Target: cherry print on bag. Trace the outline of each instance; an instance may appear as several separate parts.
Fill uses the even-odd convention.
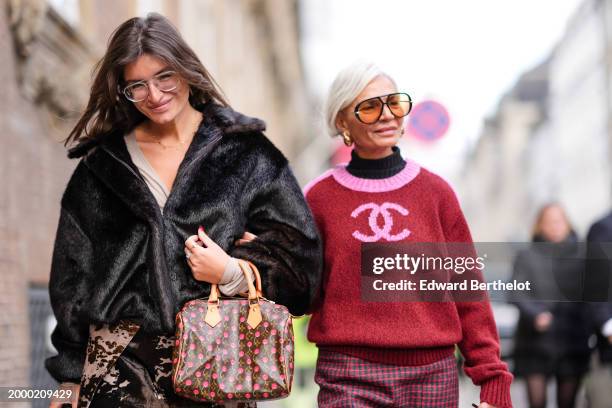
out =
[[[285,307],[261,297],[261,281],[253,264],[239,263],[249,282],[249,301],[239,297],[219,299],[216,284],[211,289],[211,296],[207,299],[197,299],[186,303],[176,317],[177,343],[174,348],[173,363],[173,381],[176,394],[193,400],[220,403],[227,401],[254,401],[284,398],[289,395],[293,378],[294,342],[291,316]],[[254,286],[248,273],[249,267],[255,274],[257,287]],[[207,313],[218,313],[218,318],[207,320]]]

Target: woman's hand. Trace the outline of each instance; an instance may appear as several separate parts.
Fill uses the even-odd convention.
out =
[[[249,242],[254,240],[257,236],[247,231],[248,232],[244,232],[243,236],[239,239],[235,241],[235,245],[241,245]]]
[[[544,312],[537,315],[536,315],[534,323],[536,330],[540,332],[543,332],[549,329],[550,325],[552,324],[553,316],[550,312]]]
[[[62,390],[71,391],[70,398],[69,396],[70,402],[67,402],[65,398],[61,399],[52,398],[50,402],[49,408],[61,408],[65,404],[70,404],[72,408],[77,408],[79,399],[80,385],[75,383],[62,383],[59,387],[60,392]]]
[[[230,258],[228,254],[211,239],[206,235],[203,228],[199,226],[198,235],[191,235],[185,242],[185,251],[188,263],[191,269],[193,275],[196,280],[217,284],[219,283],[225,270],[226,265]]]

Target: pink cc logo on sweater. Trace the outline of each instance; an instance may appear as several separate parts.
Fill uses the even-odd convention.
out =
[[[368,223],[374,235],[366,235],[358,231],[353,232],[353,237],[363,242],[375,242],[383,238],[389,241],[399,241],[409,236],[410,232],[407,228],[396,234],[392,235],[391,230],[394,224],[393,217],[388,210],[394,210],[403,216],[407,216],[409,211],[398,204],[385,202],[381,205],[374,203],[370,203],[362,204],[351,213],[351,218],[357,218],[363,211],[370,210],[370,214],[368,218]],[[378,218],[381,214],[384,222],[382,229],[378,224]]]

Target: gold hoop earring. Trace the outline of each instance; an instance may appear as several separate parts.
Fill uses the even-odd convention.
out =
[[[342,133],[343,141],[345,145],[349,147],[352,146],[353,142],[354,141],[350,138],[350,134],[348,130]]]

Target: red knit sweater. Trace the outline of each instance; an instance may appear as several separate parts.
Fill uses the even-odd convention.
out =
[[[481,386],[481,401],[500,407],[511,407],[510,390],[512,376],[500,358],[499,342],[495,324],[489,302],[416,302],[388,303],[362,302],[360,296],[360,245],[362,241],[439,242],[471,242],[471,235],[454,192],[444,180],[409,160],[405,168],[396,175],[383,179],[364,179],[353,176],[342,165],[329,171],[309,184],[305,190],[306,198],[314,215],[324,243],[325,268],[322,296],[317,303],[309,325],[308,339],[320,346],[372,361],[406,365],[422,365],[434,362],[453,354],[454,346],[458,345],[465,359],[465,371],[475,384]],[[401,206],[403,210],[388,211],[392,216],[393,225],[390,231],[372,231],[368,221],[369,208],[384,203]]]

